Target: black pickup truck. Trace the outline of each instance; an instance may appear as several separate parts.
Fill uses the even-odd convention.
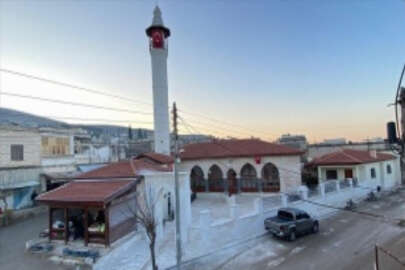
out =
[[[308,233],[317,233],[319,230],[319,221],[315,219],[310,217],[306,212],[299,209],[293,208],[280,208],[278,211],[277,216],[267,218],[264,222],[265,229],[267,230],[275,236],[289,239],[290,241],[294,241],[296,238],[296,236]]]

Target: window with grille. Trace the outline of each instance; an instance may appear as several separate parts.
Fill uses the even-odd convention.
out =
[[[11,160],[14,161],[23,161],[24,159],[24,149],[23,145],[11,145],[10,152],[11,150]]]

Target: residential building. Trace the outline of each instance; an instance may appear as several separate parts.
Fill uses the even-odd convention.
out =
[[[306,138],[305,135],[298,135],[284,134],[278,139],[278,143],[292,147],[298,149],[302,151],[306,151],[308,143]]]
[[[324,144],[346,144],[346,139],[344,138],[333,138],[331,139],[326,139],[321,143]]]
[[[349,141],[348,143],[336,144],[328,144],[324,143],[318,144],[309,144],[306,155],[307,155],[308,161],[326,154],[338,151],[342,149],[350,149],[364,151],[369,151],[373,150],[380,151],[391,151],[390,145],[384,141],[373,141],[351,142]]]
[[[73,176],[77,173],[76,160],[74,154],[74,130],[62,128],[46,127],[24,127],[19,125],[3,124],[0,127],[0,189],[3,195],[6,193],[7,201],[7,207],[11,209],[18,209],[30,206],[35,195],[47,189],[48,184],[55,180],[59,181]],[[0,207],[5,207],[0,204]]]
[[[41,170],[41,136],[37,129],[33,128],[24,128],[19,126],[6,124],[0,126],[0,192],[6,197],[8,209],[19,209],[31,205],[32,201],[31,195],[39,190],[39,177]],[[0,209],[5,207],[0,200]]]
[[[392,154],[378,152],[374,150],[370,151],[366,151],[347,149],[342,149],[342,150],[330,153],[316,158],[306,165],[307,168],[311,168],[317,173],[318,183],[325,182],[332,180],[336,180],[355,179],[356,182],[361,184],[362,182],[374,183],[375,186],[390,187],[394,186],[400,179],[399,158]]]

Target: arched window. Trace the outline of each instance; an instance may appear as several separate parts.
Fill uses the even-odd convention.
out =
[[[279,172],[277,168],[274,164],[270,163],[266,163],[262,169],[261,176],[262,174],[263,191],[268,192],[276,192],[280,191],[280,179]]]
[[[224,186],[223,173],[219,166],[215,164],[211,166],[208,173],[208,179],[209,191],[219,192],[223,192],[224,190]]]
[[[245,192],[256,192],[258,191],[257,182],[257,174],[256,170],[251,164],[247,163],[242,167],[240,175],[241,175],[241,190]]]
[[[205,187],[204,174],[202,169],[198,166],[194,166],[191,171],[190,178],[190,183],[192,192],[203,192],[205,191]]]

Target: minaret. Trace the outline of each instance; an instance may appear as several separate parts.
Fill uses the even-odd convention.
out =
[[[159,7],[156,6],[153,13],[152,25],[146,29],[146,33],[149,38],[149,47],[151,56],[152,72],[153,103],[154,109],[154,148],[155,152],[170,155],[170,144],[169,121],[168,94],[167,66],[168,46],[168,41],[167,39],[170,35],[170,30],[164,26]]]

